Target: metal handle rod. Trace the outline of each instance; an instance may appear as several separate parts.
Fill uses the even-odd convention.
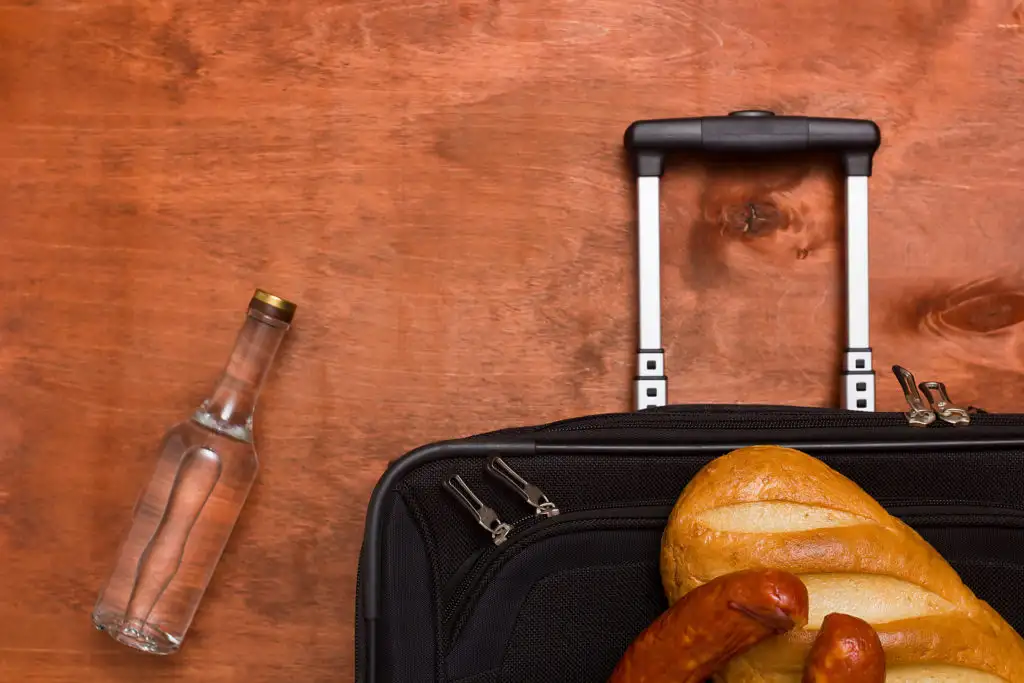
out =
[[[868,176],[851,176],[847,178],[846,197],[846,254],[847,326],[846,335],[847,341],[842,375],[843,391],[843,408],[861,411],[875,411],[875,385],[869,334],[869,250],[868,227]]]
[[[639,334],[638,367],[634,392],[637,410],[667,405],[667,382],[664,364],[664,354],[661,343],[660,245],[660,203],[659,190],[660,180],[658,176],[638,177],[637,189],[638,215]]]

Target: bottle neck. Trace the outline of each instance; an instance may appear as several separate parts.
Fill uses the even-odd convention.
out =
[[[252,442],[252,422],[258,396],[278,349],[289,326],[285,323],[271,318],[251,308],[238,335],[232,354],[213,391],[193,416],[194,420],[206,427],[244,441]]]

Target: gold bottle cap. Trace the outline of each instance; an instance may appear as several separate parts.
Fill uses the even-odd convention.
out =
[[[269,316],[286,323],[290,323],[294,316],[297,307],[294,303],[267,292],[261,289],[256,289],[250,302],[250,306]]]

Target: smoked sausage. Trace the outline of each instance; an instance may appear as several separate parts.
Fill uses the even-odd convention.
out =
[[[870,624],[858,618],[845,614],[833,613],[826,616],[810,650],[805,665],[802,683],[885,683],[885,655],[878,634]]]
[[[759,642],[808,623],[808,595],[806,587],[798,577],[790,573],[771,569],[754,569],[735,572],[719,577],[688,592],[660,616],[632,642],[612,673],[608,683],[701,683],[727,663],[729,659],[747,650]]]

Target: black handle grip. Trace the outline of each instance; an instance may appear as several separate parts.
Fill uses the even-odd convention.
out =
[[[871,120],[790,116],[778,116],[768,111],[739,111],[726,116],[717,116],[635,121],[627,128],[624,138],[625,146],[632,156],[639,176],[660,176],[663,171],[664,155],[669,152],[688,151],[763,153],[791,151],[830,150],[842,153],[846,174],[856,176],[871,176],[873,155],[880,145],[881,137],[879,127]]]

